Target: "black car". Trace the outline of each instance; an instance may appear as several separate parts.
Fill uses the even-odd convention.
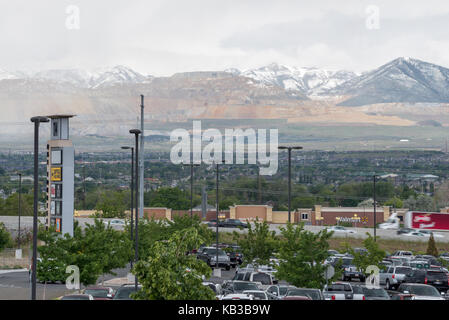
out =
[[[440,291],[447,292],[449,288],[449,279],[447,275],[444,271],[437,270],[419,269],[414,269],[411,273],[407,274],[404,279],[406,283],[415,283],[431,285]]]
[[[353,263],[353,258],[351,257],[344,257],[339,259],[335,259],[332,263],[333,267],[340,265],[342,269],[343,273],[342,274],[342,280],[345,281],[350,280],[355,278],[360,280],[361,282],[365,281],[365,275],[357,269],[357,268]]]
[[[231,265],[234,269],[238,263],[240,266],[243,262],[243,255],[240,250],[240,247],[236,246],[232,246],[224,249],[224,250],[228,255],[230,259]]]
[[[410,228],[399,228],[397,231],[397,233],[398,235],[403,234],[409,233],[415,231],[414,229]]]
[[[245,223],[238,219],[227,219],[219,223],[219,227],[233,228],[237,228],[241,227],[243,228],[247,228],[247,223]]]
[[[385,289],[378,287],[380,288],[374,288],[376,287],[371,288],[366,286],[360,286],[362,290],[363,295],[365,296],[365,300],[391,300],[390,296],[389,295]]]
[[[133,300],[130,296],[131,294],[136,292],[134,284],[125,284],[118,288],[113,298],[113,300]],[[138,287],[138,289],[139,291],[142,287],[140,284]]]

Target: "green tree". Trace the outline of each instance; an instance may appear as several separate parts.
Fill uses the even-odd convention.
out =
[[[278,242],[275,235],[275,231],[270,231],[268,223],[266,221],[260,222],[257,218],[254,223],[254,227],[249,223],[247,223],[247,233],[243,234],[233,231],[233,238],[241,248],[242,253],[245,258],[244,265],[246,265],[250,263],[256,265],[266,265],[270,264],[270,260],[278,246]]]
[[[396,208],[402,208],[403,206],[403,202],[400,198],[396,197],[393,197],[386,201],[384,205],[386,206],[390,206]]]
[[[206,240],[199,235],[197,229],[192,227],[182,231],[177,231],[166,241],[156,241],[152,246],[148,257],[144,260],[137,262],[132,271],[142,285],[142,289],[131,296],[137,300],[211,300],[215,299],[214,292],[208,287],[202,284],[203,277],[210,277],[211,273],[210,267],[202,261],[197,259],[194,255],[186,255],[189,247],[197,247]]]
[[[326,230],[322,230],[316,234],[304,229],[304,224],[294,226],[288,222],[286,227],[281,229],[282,238],[278,255],[280,263],[277,269],[276,275],[278,279],[286,281],[292,285],[299,287],[314,288],[322,288],[326,282],[325,275],[326,266],[324,262],[329,255],[327,251],[329,247],[328,241],[333,233]],[[333,277],[335,279],[337,275]]]
[[[438,248],[437,250],[436,244],[432,233],[429,238],[426,253],[427,255],[431,255],[435,257],[438,257],[439,255]]]
[[[5,223],[0,222],[0,252],[4,250],[6,248],[12,245],[12,241],[10,233],[7,230],[4,224]]]
[[[73,238],[68,234],[62,235],[54,231],[54,229],[46,230],[41,230],[39,234],[39,239],[45,242],[45,245],[37,247],[42,260],[38,265],[37,274],[39,280],[48,282],[60,281],[64,282],[66,277],[65,268],[69,265],[74,265],[78,266],[80,273],[80,281],[85,285],[95,284],[99,276],[103,274],[113,274],[113,269],[125,267],[132,255],[131,242],[126,233],[113,229],[110,225],[106,226],[101,220],[96,219],[93,225],[87,225],[83,230],[75,221]]]
[[[130,196],[128,192],[106,191],[101,194],[100,199],[97,203],[95,207],[97,212],[96,216],[100,218],[125,218],[125,211],[128,207],[128,201]]]
[[[368,252],[356,252],[353,248],[349,247],[348,252],[353,255],[354,259],[353,260],[354,265],[362,272],[366,275],[366,270],[368,266],[373,265],[381,269],[381,264],[380,264],[385,256],[385,251],[379,248],[379,245],[369,233],[366,233],[368,237],[363,241],[363,244],[367,251]]]
[[[190,208],[190,192],[184,191],[177,187],[175,188],[164,187],[158,189],[150,194],[149,199],[149,205],[153,207],[165,207],[170,208],[174,210],[185,210]],[[198,204],[198,199],[195,197],[194,206]]]

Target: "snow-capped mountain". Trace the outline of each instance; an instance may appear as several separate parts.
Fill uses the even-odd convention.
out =
[[[109,69],[104,69],[95,73],[92,77],[90,81],[90,87],[95,88],[103,86],[107,86],[116,84],[127,83],[141,83],[145,82],[148,78],[141,74],[127,67],[123,66],[116,66]]]
[[[9,79],[19,79],[24,77],[25,75],[19,72],[11,72],[0,68],[0,80]]]
[[[125,66],[115,66],[111,68],[105,68],[89,71],[82,69],[57,69],[40,71],[30,75],[26,78],[54,81],[60,83],[68,83],[77,87],[88,88],[92,88],[92,89],[105,86],[128,83],[142,83],[151,79],[151,76],[145,76]],[[16,76],[15,79],[20,78],[20,76]],[[0,80],[1,78],[1,70],[0,72]]]
[[[293,67],[272,63],[272,64],[255,69],[250,69],[239,73],[240,75],[251,78],[267,85],[276,85],[281,87],[288,91],[297,91],[310,96],[319,95],[359,75],[351,71],[337,70],[329,70],[312,67]],[[237,69],[229,69],[225,71],[235,74],[237,73]]]
[[[438,103],[449,102],[449,69],[433,64],[415,59],[402,57],[394,60],[374,70],[348,81],[333,89],[327,92],[331,95],[348,95],[352,97],[339,104],[345,106],[356,106],[381,103],[415,103],[419,102],[424,103]]]

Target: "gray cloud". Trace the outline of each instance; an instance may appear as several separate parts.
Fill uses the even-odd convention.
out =
[[[305,66],[310,65],[357,70],[361,71],[375,67],[398,56],[411,56],[449,67],[449,36],[449,3],[445,1],[395,1],[363,0],[333,1],[329,0],[305,1],[181,1],[145,1],[65,0],[61,1],[41,0],[32,2],[21,0],[12,2],[3,1],[0,5],[0,69],[37,69],[71,67],[89,68],[120,64],[127,65],[141,72],[156,75],[169,75],[176,72],[199,70],[223,69],[228,67],[249,68],[272,62]],[[68,5],[77,5],[80,9],[80,30],[69,30],[64,26],[67,15],[65,11]],[[368,30],[365,26],[367,5],[377,5],[380,10],[380,30]]]

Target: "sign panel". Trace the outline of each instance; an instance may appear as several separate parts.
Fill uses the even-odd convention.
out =
[[[54,168],[51,168],[51,181],[62,181],[62,168],[58,167]]]
[[[55,184],[51,184],[50,190],[51,198],[55,198]]]
[[[412,212],[412,217],[411,228],[418,229],[422,229],[449,230],[449,214],[445,213],[436,213],[416,212]]]
[[[51,164],[55,165],[61,165],[62,163],[62,150],[52,150],[51,153]]]
[[[55,215],[55,201],[51,201],[50,207],[50,211],[51,215]]]
[[[61,232],[61,220],[60,218],[56,218],[55,221],[55,228],[56,232]]]

